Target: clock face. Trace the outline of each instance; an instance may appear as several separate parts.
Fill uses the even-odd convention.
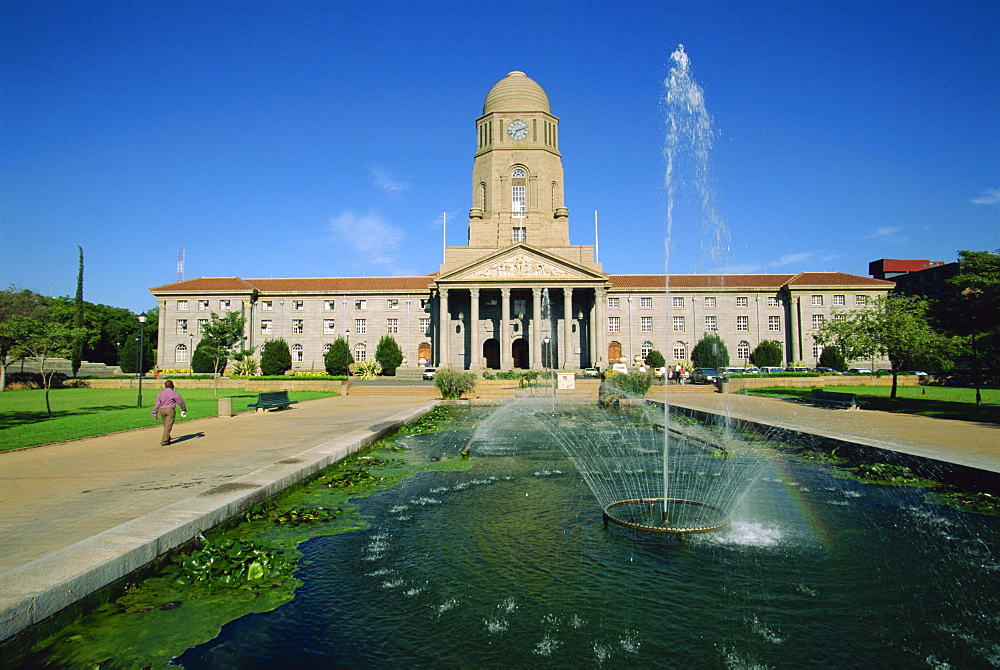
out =
[[[509,125],[507,130],[510,137],[516,140],[524,139],[528,133],[528,126],[523,120],[514,120]]]

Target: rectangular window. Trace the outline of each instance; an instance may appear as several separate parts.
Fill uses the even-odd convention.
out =
[[[176,323],[176,330],[177,334],[187,334],[187,319],[179,319]]]
[[[748,316],[743,315],[736,317],[736,327],[737,331],[748,331]]]
[[[227,299],[221,299],[219,303],[220,310],[225,311],[230,310],[231,304],[231,300]]]
[[[292,300],[293,306],[293,310],[303,310],[304,308],[304,301],[302,300],[294,300],[293,302]]]
[[[525,209],[525,204],[526,200],[525,195],[525,186],[521,185],[512,186],[512,212],[514,218],[523,218]]]
[[[768,330],[773,332],[777,332],[781,330],[780,321],[780,316],[768,316]]]
[[[620,300],[618,297],[607,297],[607,304],[608,308],[616,309],[619,308]]]
[[[273,311],[273,302],[270,300],[262,300],[261,303],[261,311]]]
[[[268,319],[263,319],[265,320],[261,320],[261,335],[267,335],[272,334],[272,320]]]
[[[387,299],[387,309],[393,310],[398,309],[399,303],[398,299]]]
[[[514,309],[513,312],[513,316],[521,315],[526,314],[526,300],[522,299],[513,299],[513,305]]]
[[[294,319],[292,322],[292,334],[303,334],[304,330],[303,321],[302,319]]]
[[[177,310],[180,311],[187,311],[188,309],[188,301],[186,300],[178,300],[177,303]]]
[[[812,295],[810,304],[814,306],[822,306],[824,301],[822,295]]]
[[[681,361],[686,359],[686,350],[684,346],[679,345],[675,345],[672,350],[673,360]]]
[[[769,296],[767,300],[767,307],[780,307],[781,303],[779,298],[775,296]]]
[[[868,297],[867,295],[855,295],[855,305],[866,305]]]
[[[428,307],[429,303],[429,299],[420,299],[420,309],[425,309]]]
[[[366,319],[355,319],[355,334],[366,334]]]
[[[652,297],[640,297],[640,308],[652,308]]]
[[[824,315],[820,314],[815,314],[811,316],[812,321],[812,325],[813,329],[818,329],[823,325],[824,321]]]
[[[812,350],[813,352],[813,357],[817,359],[821,356],[823,347],[818,344],[814,342]]]
[[[431,322],[430,318],[420,318],[419,323],[420,330],[423,335],[427,336],[431,335],[430,330],[431,326]]]
[[[744,296],[737,296],[736,299],[736,308],[744,308],[748,307],[748,298]]]
[[[716,297],[704,297],[704,306],[708,308],[712,308],[716,307]]]
[[[526,241],[526,227],[514,227],[512,230],[512,241],[515,243],[522,242]]]
[[[846,320],[847,316],[847,315],[842,313],[838,313],[833,315],[833,319],[836,321],[842,321]]]
[[[336,310],[336,300],[324,300],[324,309],[329,311]]]
[[[206,326],[207,328],[208,320],[206,319],[198,319],[198,333],[200,334],[204,333]]]
[[[685,329],[685,316],[673,316],[672,319],[672,328],[674,332],[683,332]]]
[[[711,316],[705,316],[705,331],[717,331],[717,317],[713,315]]]
[[[394,334],[398,333],[398,319],[394,318],[389,318],[391,319],[387,319],[387,334]]]
[[[363,310],[367,309],[367,300],[361,299],[355,301],[355,310]]]
[[[672,297],[672,307],[677,308],[684,308],[684,297]]]
[[[616,333],[620,332],[620,317],[608,317],[608,332],[612,333]]]
[[[209,300],[199,300],[198,303],[198,309],[202,311],[210,309],[209,308]]]
[[[335,325],[335,319],[324,319],[324,334],[336,334]]]
[[[652,316],[640,316],[640,322],[641,332],[645,332],[647,333],[652,332]]]
[[[845,305],[845,295],[833,295],[833,305]]]

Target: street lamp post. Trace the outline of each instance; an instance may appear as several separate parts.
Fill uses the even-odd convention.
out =
[[[144,356],[143,357],[144,339],[144,326],[146,319],[146,315],[141,313],[138,317],[138,321],[140,322],[140,343],[137,355],[138,392],[138,397],[137,404],[138,408],[142,408],[142,383],[143,369],[142,371]]]
[[[543,347],[543,369],[548,370],[550,366],[551,355],[550,346],[551,341],[549,337],[545,337],[542,341]]]
[[[188,352],[189,374],[190,378],[193,374],[193,353],[194,349],[193,340],[193,332],[189,334],[189,347]]]

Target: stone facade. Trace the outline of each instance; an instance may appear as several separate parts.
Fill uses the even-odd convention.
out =
[[[292,349],[293,370],[322,370],[324,349],[339,336],[346,338],[357,360],[373,355],[379,338],[388,333],[401,345],[408,368],[426,364],[476,370],[604,367],[622,358],[635,363],[651,348],[661,351],[669,361],[683,362],[706,331],[715,330],[727,343],[733,365],[741,365],[760,340],[781,341],[788,362],[814,366],[819,355],[810,333],[838,309],[852,309],[890,290],[892,282],[836,272],[777,275],[671,275],[668,289],[665,275],[610,275],[596,262],[593,246],[569,244],[569,213],[563,201],[563,171],[558,146],[558,118],[551,114],[545,90],[521,72],[511,72],[491,89],[476,124],[477,150],[474,159],[468,245],[445,249],[445,261],[435,273],[416,277],[278,279],[200,278],[152,288],[160,309],[158,361],[161,368],[185,367],[200,336],[199,321],[237,309],[247,318],[245,347],[258,347],[268,339],[283,337]]]

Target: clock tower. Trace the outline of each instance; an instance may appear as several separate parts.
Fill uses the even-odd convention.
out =
[[[548,97],[539,84],[519,71],[513,71],[493,86],[485,100],[482,116],[476,120],[477,146],[474,162],[472,204],[469,216],[469,247],[485,250],[505,248],[516,243],[525,243],[537,248],[560,248],[569,246],[568,211],[564,205],[564,177],[558,145],[558,118],[551,114]]]

